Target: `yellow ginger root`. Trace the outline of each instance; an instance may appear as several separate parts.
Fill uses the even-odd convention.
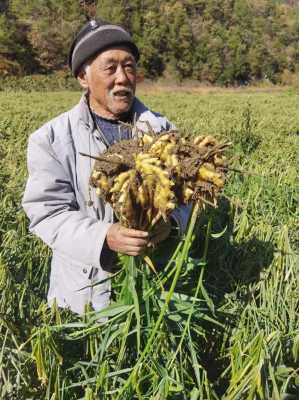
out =
[[[213,137],[213,136],[209,135],[205,137],[200,141],[199,142],[198,144],[197,142],[198,147],[202,148],[211,145],[213,146],[218,144],[217,140]]]
[[[174,196],[170,188],[169,184],[168,187],[163,186],[159,183],[156,187],[154,198],[154,202],[153,204],[155,208],[160,210],[165,219],[166,219],[166,212],[169,208],[171,209],[175,208],[175,204],[170,200],[172,200]]]
[[[167,160],[170,155],[172,155],[175,149],[176,145],[175,143],[167,143],[160,155],[160,159],[164,162]]]
[[[194,194],[194,190],[192,189],[190,184],[186,184],[184,185],[183,194],[183,199],[184,203],[188,203],[191,199],[193,194]]]
[[[181,171],[181,167],[177,156],[176,154],[171,154],[165,161],[165,165],[168,169],[172,170],[178,175],[179,175]]]
[[[203,135],[199,135],[195,137],[193,141],[194,145],[198,145],[204,138],[204,137]]]
[[[107,152],[98,158],[90,181],[96,188],[96,193],[110,203],[122,224],[129,227],[146,230],[150,229],[160,218],[167,219],[171,211],[179,204],[194,201],[215,205],[217,197],[224,185],[228,162],[222,153],[228,144],[221,144],[211,135],[206,136],[200,135],[192,139],[181,137],[177,131],[162,133],[157,136],[150,134],[144,134],[141,138],[122,141],[110,147]]]
[[[215,154],[214,159],[214,164],[217,166],[225,166],[227,164],[227,160],[225,156],[217,154]]]
[[[147,145],[152,143],[154,139],[153,136],[147,135],[149,134],[144,134],[141,139],[141,143],[144,145]]]
[[[170,154],[171,149],[175,146],[175,138],[173,135],[167,134],[163,134],[165,135],[160,135],[156,141],[151,145],[150,149],[150,153],[157,157],[159,157],[164,162],[168,154]]]
[[[111,193],[115,193],[121,192],[123,187],[129,180],[132,174],[132,172],[131,171],[127,171],[122,173],[117,177],[116,176],[115,181],[113,186],[110,190]]]
[[[159,166],[161,165],[161,161],[156,157],[154,157],[151,155],[147,153],[141,154],[143,153],[136,155],[135,159],[136,167],[137,171],[139,169],[145,168],[143,167],[147,165],[152,165]]]
[[[94,170],[92,173],[91,178],[95,180],[97,180],[104,174],[100,171]]]
[[[143,182],[138,188],[137,198],[137,202],[140,203],[141,206],[144,207],[148,206],[149,202],[149,193],[146,185]]]
[[[135,223],[136,223],[135,210],[133,205],[131,189],[130,191],[129,186],[130,182],[124,186],[124,191],[118,201],[119,205],[120,205],[119,212],[122,221],[126,226],[130,227],[134,227]]]
[[[222,188],[224,184],[224,181],[221,174],[216,172],[210,168],[205,164],[199,168],[198,175],[198,179],[199,179],[210,182],[217,186],[218,188]]]

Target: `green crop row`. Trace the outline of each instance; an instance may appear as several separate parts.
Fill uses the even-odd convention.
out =
[[[46,306],[50,250],[28,232],[28,222],[20,203],[26,179],[26,147],[28,135],[44,122],[75,104],[79,97],[79,93],[61,92],[43,94],[18,92],[0,93],[0,294],[0,398],[5,400],[20,399],[75,400],[110,399],[230,400],[255,399],[299,399],[299,291],[298,287],[299,225],[299,193],[298,170],[299,126],[298,93],[294,91],[274,93],[233,92],[208,94],[160,92],[158,96],[141,92],[140,97],[155,110],[167,115],[184,134],[212,134],[234,142],[230,152],[236,172],[231,171],[217,210],[206,208],[181,242],[173,236],[166,247],[157,248],[151,258],[156,268],[156,274],[148,267],[125,257],[119,259],[120,271],[112,280],[113,300],[110,306],[100,314],[88,310],[84,317]]]
[[[58,72],[49,74],[39,74],[29,75],[21,77],[16,75],[13,75],[1,77],[0,84],[0,91],[9,92],[21,91],[30,92],[36,92],[59,91],[63,90],[78,91],[79,87],[78,83],[70,73],[63,71]]]

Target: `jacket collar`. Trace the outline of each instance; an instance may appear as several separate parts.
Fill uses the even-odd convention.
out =
[[[93,130],[97,127],[95,127],[95,123],[90,110],[87,97],[87,93],[86,93],[84,94],[83,94],[78,105],[79,111],[79,118],[89,129]]]

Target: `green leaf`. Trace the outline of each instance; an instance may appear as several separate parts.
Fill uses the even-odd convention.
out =
[[[214,239],[218,239],[224,235],[227,230],[227,224],[224,229],[221,232],[217,233],[210,233],[210,237]]]

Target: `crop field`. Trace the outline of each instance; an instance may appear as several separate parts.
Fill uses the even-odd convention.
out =
[[[150,255],[153,265],[144,264],[132,281],[133,259],[120,255],[118,272],[112,278],[113,295],[111,305],[99,314],[88,309],[83,317],[46,305],[50,251],[42,242],[28,232],[28,222],[20,204],[26,180],[26,147],[29,134],[51,118],[73,106],[81,96],[78,92],[32,93],[18,92],[0,92],[0,244],[0,398],[6,400],[93,400],[97,399],[206,400],[299,400],[299,106],[299,92],[295,90],[269,91],[213,91],[209,94],[191,91],[142,91],[138,96],[154,110],[166,115],[184,135],[210,134],[233,143],[229,151],[234,171],[229,171],[228,180],[216,210],[209,206],[201,212],[196,222],[192,220],[185,236],[180,239],[174,235]]]

